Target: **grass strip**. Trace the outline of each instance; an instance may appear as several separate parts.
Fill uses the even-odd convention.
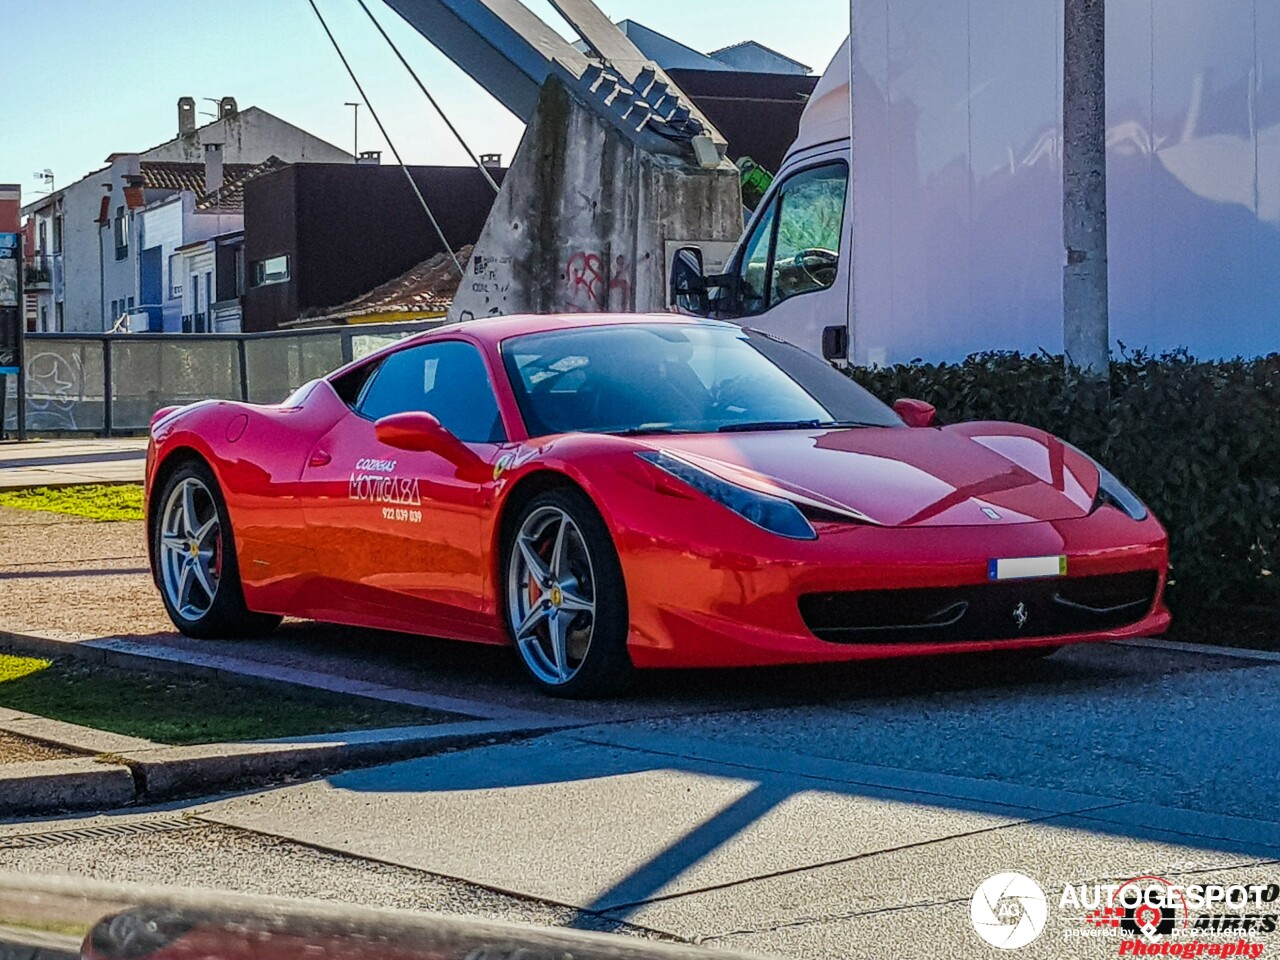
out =
[[[63,487],[43,487],[6,491],[0,491],[0,506],[64,514],[99,521],[127,521],[143,519],[143,488],[136,484],[116,485],[83,485]]]
[[[0,654],[0,706],[62,721],[168,744],[181,745],[268,739],[364,729],[431,724],[469,719],[460,715],[290,685],[240,682],[226,677],[208,678],[90,664],[69,659],[46,660]]]

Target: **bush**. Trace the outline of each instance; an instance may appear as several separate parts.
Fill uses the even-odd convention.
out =
[[[1137,493],[1168,528],[1173,572],[1168,600],[1175,612],[1200,621],[1225,605],[1276,605],[1280,599],[1280,376],[1280,353],[1255,360],[1200,362],[1181,352],[1157,356],[1129,353],[1113,364],[1109,393],[1076,383],[1064,370],[1061,357],[1012,353],[977,354],[958,364],[913,364],[849,371],[855,380],[886,400],[915,396],[937,406],[940,423],[974,420],[1009,420],[1036,426],[1065,439],[1096,458]]]

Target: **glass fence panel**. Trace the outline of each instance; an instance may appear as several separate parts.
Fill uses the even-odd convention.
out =
[[[328,373],[342,365],[342,347],[341,332],[255,339],[247,339],[245,344],[248,391],[248,400],[258,403],[273,403],[281,401],[300,385]]]
[[[35,432],[88,431],[101,432],[104,428],[104,385],[103,344],[102,339],[64,340],[37,342],[28,338],[26,348],[26,429]],[[16,377],[7,377],[10,394],[5,403],[6,427],[16,427]]]
[[[133,340],[127,337],[113,340],[112,351],[113,429],[147,429],[153,412],[162,406],[188,403],[204,399],[240,399],[242,395],[237,340],[233,338],[204,339],[186,338]]]
[[[344,341],[349,341],[351,358],[359,358],[440,323],[428,321],[362,328],[328,328],[301,330],[286,335],[232,334],[210,336],[181,335],[137,337],[126,334],[84,338],[61,335],[30,335],[26,338],[27,428],[35,434],[68,431],[101,432],[109,430],[125,433],[145,431],[156,408],[212,398],[278,402],[303,383],[331,372],[344,362]],[[3,419],[7,430],[16,429],[16,378],[6,377]],[[111,424],[106,423],[104,341],[112,342]],[[241,383],[240,344],[244,343],[246,383]]]
[[[355,334],[351,334],[352,354],[352,359],[356,360],[368,355],[383,347],[397,342],[420,331],[420,329],[404,330],[396,330]]]

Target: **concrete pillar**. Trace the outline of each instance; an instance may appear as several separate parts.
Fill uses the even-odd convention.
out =
[[[665,311],[668,258],[675,245],[703,242],[733,242],[743,229],[740,181],[736,169],[727,161],[713,169],[702,169],[694,159],[646,152],[553,76],[544,83],[535,116],[529,125],[477,244],[451,311],[450,319],[461,320],[519,313]]]
[[[1077,368],[1087,379],[1104,380],[1109,376],[1106,117],[1105,34],[1105,0],[1065,0],[1063,112],[1063,218],[1066,265],[1064,271],[1064,345],[1068,365]]]

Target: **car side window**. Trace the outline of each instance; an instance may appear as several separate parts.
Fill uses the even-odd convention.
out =
[[[370,420],[405,412],[426,412],[433,415],[461,441],[476,443],[504,442],[505,434],[491,380],[479,350],[471,344],[460,341],[443,341],[404,349],[391,354],[384,359],[365,385],[356,405],[356,413]]]
[[[805,170],[793,176],[782,185],[776,202],[778,210],[776,236],[771,259],[768,304],[773,306],[795,296],[827,289],[835,283],[838,271],[848,180],[848,168],[842,161]]]
[[[758,220],[754,230],[744,249],[738,272],[738,306],[740,315],[747,316],[758,314],[768,307],[769,266],[769,256],[773,238],[776,203],[772,203]]]

